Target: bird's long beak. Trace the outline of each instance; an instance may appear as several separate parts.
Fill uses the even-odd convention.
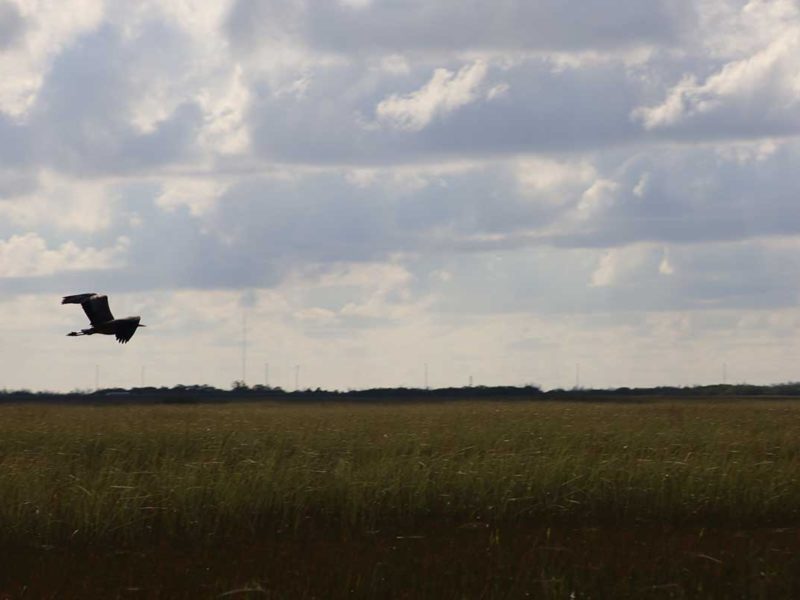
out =
[[[144,324],[138,324],[138,327],[146,327],[146,325]]]

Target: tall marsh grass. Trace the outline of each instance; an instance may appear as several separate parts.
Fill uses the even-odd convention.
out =
[[[198,541],[272,532],[300,532],[315,528],[360,532],[390,528],[424,527],[424,523],[448,523],[456,527],[561,523],[592,524],[638,523],[732,527],[776,527],[800,525],[800,404],[742,402],[729,404],[650,404],[472,403],[424,405],[240,405],[67,407],[63,406],[0,406],[0,541],[35,541],[43,544],[79,540],[90,542],[165,538]]]

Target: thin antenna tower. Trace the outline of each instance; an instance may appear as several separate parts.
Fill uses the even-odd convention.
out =
[[[469,387],[473,387],[473,377],[471,374],[469,377]]]
[[[243,384],[246,384],[246,363],[247,341],[247,333],[246,308],[243,308],[242,319],[242,374],[241,379]]]

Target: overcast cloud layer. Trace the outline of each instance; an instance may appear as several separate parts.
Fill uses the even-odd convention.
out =
[[[247,325],[247,383],[268,383],[293,389],[296,364],[302,387],[352,388],[422,384],[426,362],[431,385],[539,383],[545,387],[572,387],[580,363],[580,385],[605,386],[712,383],[722,379],[760,383],[797,380],[800,281],[800,4],[795,0],[559,0],[431,1],[361,0],[75,1],[68,12],[55,0],[0,0],[0,388],[65,389],[93,387],[97,364],[103,386],[202,384],[225,386],[242,377],[242,332]],[[107,292],[118,315],[141,314],[148,326],[126,347],[105,338],[71,339],[63,335],[84,323],[78,308],[59,306],[60,295],[92,291]]]

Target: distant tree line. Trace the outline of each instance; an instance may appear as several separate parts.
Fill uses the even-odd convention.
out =
[[[131,403],[162,404],[216,403],[240,401],[295,402],[346,402],[379,403],[441,402],[479,400],[508,401],[645,402],[672,399],[732,399],[754,398],[775,399],[800,397],[800,381],[762,386],[744,384],[679,387],[666,386],[646,388],[586,389],[580,388],[543,391],[535,385],[517,386],[479,386],[426,389],[400,387],[342,391],[336,390],[309,389],[294,391],[261,385],[249,386],[240,381],[235,381],[230,389],[222,389],[207,385],[178,385],[171,387],[108,388],[90,391],[80,390],[65,393],[51,392],[35,392],[24,390],[0,390],[0,403],[19,403],[38,402],[42,403],[109,404]]]

